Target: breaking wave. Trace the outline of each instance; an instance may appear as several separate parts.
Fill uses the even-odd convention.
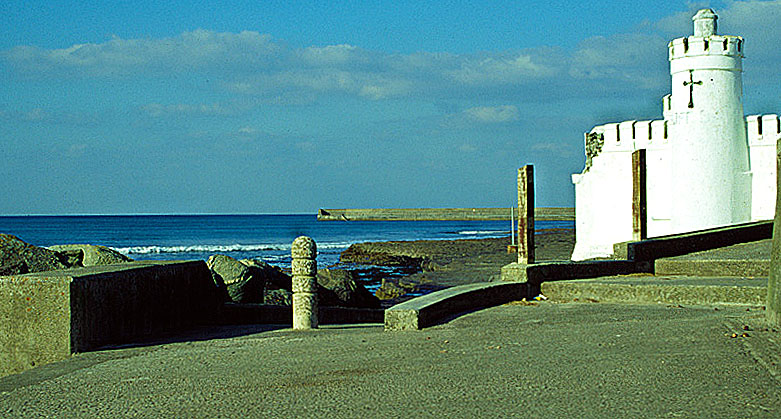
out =
[[[497,230],[467,230],[463,231],[456,232],[460,235],[477,236],[492,236],[501,237],[510,233],[509,231]]]
[[[126,255],[164,254],[183,253],[213,253],[236,252],[259,252],[290,251],[292,243],[290,244],[240,244],[218,245],[192,245],[162,246],[152,245],[121,247],[112,247],[112,249]],[[343,249],[348,247],[351,243],[343,242],[345,243],[327,243],[317,244],[318,249],[324,250],[331,249]]]

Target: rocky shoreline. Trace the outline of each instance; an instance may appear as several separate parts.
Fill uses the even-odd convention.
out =
[[[210,257],[207,264],[215,284],[215,291],[221,295],[224,302],[247,303],[290,306],[292,302],[292,282],[290,273],[260,260],[249,259],[237,260],[231,257],[217,254]],[[77,245],[60,245],[47,248],[35,246],[25,242],[16,236],[0,233],[0,276],[8,276],[39,272],[128,263],[134,261],[125,255],[103,246],[81,244]],[[360,308],[380,308],[380,301],[363,286],[355,273],[347,270],[337,270],[325,268],[317,271],[318,294],[322,306],[334,306]]]
[[[501,266],[516,261],[516,254],[507,252],[510,236],[504,238],[373,242],[355,243],[342,253],[338,264],[318,271],[319,294],[323,306],[336,306],[370,308],[387,307],[418,295],[453,286],[477,282],[499,280]],[[291,305],[291,280],[288,272],[259,260],[237,260],[225,255],[212,255],[207,262],[216,285],[227,302]],[[131,262],[130,258],[104,246],[88,245],[67,245],[44,248],[31,245],[14,236],[0,233],[0,275],[16,275],[42,271]],[[568,260],[574,246],[574,229],[546,229],[536,231],[536,252],[538,261]]]
[[[506,250],[510,240],[509,236],[504,238],[457,240],[434,240],[371,242],[353,244],[340,255],[340,264],[370,265],[392,267],[396,270],[407,269],[407,275],[383,276],[381,272],[377,277],[369,279],[380,283],[375,295],[383,301],[383,306],[391,305],[413,296],[453,286],[477,282],[499,280],[501,267],[517,260],[517,255]],[[545,229],[539,230],[535,236],[535,246],[537,261],[569,260],[574,246],[574,229]]]

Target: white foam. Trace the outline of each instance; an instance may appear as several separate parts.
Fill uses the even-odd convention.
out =
[[[509,231],[497,230],[466,230],[457,232],[457,234],[463,237],[472,238],[499,238],[508,236],[510,233]]]
[[[159,246],[155,245],[120,247],[112,247],[112,249],[126,255],[182,253],[209,253],[232,252],[251,252],[274,251],[290,251],[292,244],[269,244],[256,244],[204,245]],[[346,249],[352,243],[342,242],[317,244],[319,249]]]

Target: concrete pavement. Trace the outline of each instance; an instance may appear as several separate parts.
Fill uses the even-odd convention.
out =
[[[766,329],[763,310],[744,306],[684,306],[545,302],[510,304],[470,313],[447,323],[420,331],[384,332],[381,325],[334,326],[307,332],[252,326],[204,329],[161,344],[85,353],[66,360],[0,379],[0,417],[57,417],[293,417],[627,417],[781,417],[781,341],[778,330]]]

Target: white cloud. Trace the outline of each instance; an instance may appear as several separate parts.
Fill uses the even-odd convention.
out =
[[[636,87],[647,88],[657,88],[667,83],[668,76],[666,63],[667,49],[667,40],[657,34],[620,34],[609,37],[595,37],[587,39],[581,43],[573,55],[569,74],[576,79],[584,80],[605,80],[613,83],[620,82],[632,84]]]
[[[554,69],[535,62],[529,54],[521,54],[516,56],[504,57],[488,57],[480,59],[467,58],[459,69],[447,71],[448,75],[458,82],[470,84],[521,84],[526,82],[528,78],[537,78],[550,76],[555,73]]]
[[[517,107],[510,105],[502,105],[504,106],[482,107],[476,107],[470,108],[464,111],[468,116],[475,120],[486,123],[499,123],[515,121],[519,119],[520,115]]]
[[[208,104],[173,104],[165,105],[157,103],[151,103],[141,107],[141,110],[145,112],[149,115],[155,117],[174,115],[190,115],[213,116],[229,115],[236,112],[236,108],[216,103]]]
[[[230,67],[244,67],[249,64],[261,66],[268,57],[279,52],[280,48],[270,40],[270,36],[248,31],[236,34],[230,33],[219,33],[200,29],[192,32],[186,32],[176,37],[159,39],[127,39],[115,38],[101,44],[77,44],[67,48],[49,50],[31,46],[20,46],[4,52],[3,56],[21,70],[46,73],[70,72],[75,75],[111,77],[131,75],[141,73],[202,70],[210,68],[223,69]]]
[[[475,101],[475,105],[506,100],[552,101],[572,98],[632,95],[641,90],[658,94],[670,88],[666,45],[670,38],[691,33],[691,15],[701,4],[691,3],[688,10],[640,27],[634,32],[586,39],[571,51],[553,47],[540,47],[518,51],[499,51],[474,54],[430,53],[390,54],[346,44],[292,48],[259,32],[222,33],[201,29],[162,39],[112,39],[102,43],[74,45],[63,49],[46,49],[30,46],[21,46],[0,52],[0,56],[19,77],[74,77],[112,79],[126,77],[175,79],[195,75],[214,81],[204,88],[225,90],[235,95],[246,95],[265,103],[290,104],[312,103],[323,96],[344,95],[370,100],[401,98]],[[747,69],[754,65],[765,78],[777,69],[781,54],[775,43],[781,36],[781,1],[729,1],[724,10],[717,10],[724,25],[747,38]],[[144,109],[152,115],[180,113],[221,114],[221,110],[193,105],[151,105]]]

